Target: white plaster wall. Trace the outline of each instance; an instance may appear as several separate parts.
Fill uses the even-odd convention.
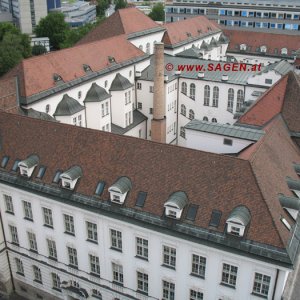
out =
[[[55,116],[56,120],[62,123],[72,125],[76,125],[73,122],[73,118],[76,118],[77,123],[76,126],[79,126],[78,120],[78,116],[82,115],[81,116],[81,120],[82,124],[81,127],[86,127],[85,118],[85,111],[83,108],[83,110],[77,113],[72,115],[73,116]]]
[[[147,122],[146,120],[144,121],[133,128],[124,134],[124,135],[139,138],[139,133],[141,129],[141,138],[146,139],[147,130],[146,125],[147,127]]]
[[[86,114],[87,128],[97,129],[98,130],[102,130],[102,127],[107,125],[105,124],[111,124],[111,111],[110,98],[100,102],[86,102],[85,105],[86,109]],[[104,104],[105,107],[106,103],[108,103],[109,110],[109,114],[104,116],[102,116],[102,109],[101,105]]]
[[[159,32],[145,35],[135,38],[130,38],[129,41],[133,44],[138,48],[139,48],[140,44],[143,48],[143,50],[146,54],[146,44],[149,43],[150,43],[150,53],[148,54],[153,54],[154,52],[154,43],[157,42],[161,42],[164,32],[165,31],[161,31]]]
[[[270,87],[276,83],[282,76],[278,73],[272,70],[272,71],[265,72],[267,73],[262,72],[256,75],[252,76],[248,78],[248,84],[263,86],[267,88]],[[266,78],[267,79],[271,79],[273,83],[269,84],[265,83]]]
[[[252,141],[239,139],[220,135],[203,132],[198,131],[189,129],[185,129],[186,138],[186,142],[185,147],[210,152],[223,154],[230,153],[237,153],[248,146],[253,143]],[[224,138],[232,140],[232,145],[224,145]]]
[[[118,287],[119,290],[132,296],[136,296],[136,270],[142,270],[149,274],[149,295],[157,299],[162,299],[162,280],[164,279],[175,283],[175,299],[188,299],[189,288],[198,289],[204,293],[205,299],[215,300],[222,296],[227,296],[233,299],[253,300],[259,298],[251,294],[253,286],[254,273],[257,272],[271,276],[271,282],[269,294],[269,299],[271,298],[275,281],[277,267],[281,272],[277,282],[280,288],[288,270],[268,263],[203,245],[199,243],[195,243],[125,222],[112,217],[108,217],[59,202],[45,197],[39,196],[0,184],[0,191],[9,191],[13,197],[15,212],[15,216],[4,213],[3,218],[5,231],[10,240],[8,224],[12,224],[18,228],[20,247],[12,246],[15,252],[10,252],[11,257],[19,256],[23,262],[25,270],[25,277],[15,275],[16,268],[13,264],[13,273],[19,280],[24,281],[54,295],[58,294],[53,290],[50,276],[52,272],[58,273],[62,280],[75,280],[91,294],[91,288],[97,288],[102,292],[105,300],[110,300],[113,293],[96,284],[100,284],[116,288],[112,284],[112,270],[111,265],[112,261],[116,261],[123,265],[124,277],[124,287]],[[238,267],[238,272],[236,288],[233,289],[220,285],[223,263],[228,263]],[[204,256],[207,258],[205,280],[190,276],[193,253]],[[163,245],[176,248],[176,271],[162,266],[162,249]],[[136,258],[135,241],[136,236],[148,239],[149,243],[149,260],[147,261]],[[100,258],[101,278],[94,278],[89,273],[88,253],[96,253]],[[110,229],[115,229],[122,232],[123,252],[110,250]],[[96,223],[98,230],[98,244],[91,243],[86,241],[87,235],[85,221]],[[78,259],[78,271],[68,267],[68,261],[66,245],[72,245],[77,249]],[[46,243],[46,237],[52,237],[56,242],[58,257],[58,262],[52,262],[47,258],[48,254]],[[75,228],[75,236],[71,236],[64,233],[63,213],[74,216]],[[38,243],[39,254],[34,254],[28,251],[27,230],[35,232]],[[43,226],[42,207],[48,207],[52,210],[54,229]],[[31,202],[34,222],[24,220],[24,214],[22,204],[22,199]],[[33,282],[32,264],[38,265],[42,272],[43,286]],[[127,296],[121,296],[116,293],[114,296],[127,300]],[[0,210],[4,210],[3,200],[0,204]],[[29,255],[27,258],[17,252]],[[279,300],[281,296],[277,294],[275,299]],[[144,299],[141,295],[138,299]]]

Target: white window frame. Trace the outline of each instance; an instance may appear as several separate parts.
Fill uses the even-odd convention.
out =
[[[91,223],[93,222],[86,221],[87,238],[88,241],[90,241],[98,243],[98,239],[97,224],[95,223]]]
[[[94,274],[100,276],[100,263],[99,256],[93,255],[94,254],[89,254],[90,270],[91,274]]]
[[[149,250],[149,244],[148,240],[140,237],[136,237],[136,256],[141,258],[146,259],[148,260]]]
[[[5,202],[6,212],[9,213],[14,214],[14,208],[12,198],[12,196],[5,194],[3,194],[3,197]]]
[[[75,234],[74,217],[70,215],[64,214],[63,213],[64,217],[64,221],[65,233],[73,235],[75,235]]]
[[[122,232],[115,229],[110,229],[111,244],[111,248],[114,249],[121,251],[122,251]]]
[[[112,264],[113,281],[114,282],[115,282],[119,284],[123,285],[124,279],[123,270],[123,266],[119,264],[113,263]]]
[[[163,265],[166,266],[170,267],[175,269],[176,267],[176,248],[171,247],[166,245],[163,245]]]
[[[42,207],[44,220],[44,225],[48,226],[52,228],[53,228],[53,223],[52,210],[46,207]]]

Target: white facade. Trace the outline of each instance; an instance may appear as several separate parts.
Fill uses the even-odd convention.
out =
[[[100,214],[55,200],[1,184],[0,189],[2,195],[11,195],[14,207],[13,213],[6,213],[5,201],[0,201],[0,207],[5,234],[8,242],[10,259],[14,278],[25,286],[34,286],[38,294],[43,295],[45,299],[52,299],[56,296],[60,299],[71,299],[65,297],[70,294],[66,290],[59,291],[53,288],[52,272],[60,277],[60,282],[72,280],[77,282],[80,288],[85,289],[89,295],[88,299],[93,299],[92,294],[93,289],[101,293],[104,300],[111,300],[115,297],[126,300],[130,296],[136,299],[163,299],[163,280],[175,285],[175,299],[189,299],[190,290],[203,293],[205,299],[211,300],[222,299],[238,299],[253,300],[261,298],[252,294],[255,272],[269,277],[268,299],[280,299],[288,272],[285,268],[207,246],[200,243],[192,242],[173,235],[164,234],[144,226],[135,225],[109,216]],[[230,265],[238,268],[235,283],[235,288],[231,288],[221,282],[225,280],[222,276],[224,264]],[[148,274],[148,296],[137,292],[137,272]],[[192,275],[192,259],[194,254],[205,259],[204,272],[200,275]],[[139,258],[137,252],[137,237],[148,241],[148,256]],[[123,267],[123,285],[113,283],[113,263]],[[91,274],[90,254],[99,258],[100,276]],[[78,268],[71,267],[67,247],[76,249],[77,254]],[[56,246],[57,260],[50,259],[47,240],[55,241]],[[35,233],[37,244],[37,252],[29,250],[30,246],[28,232]],[[17,228],[19,246],[11,244],[12,240],[9,225]],[[176,259],[168,266],[164,258],[163,251],[167,252],[171,249],[175,250],[172,255]],[[121,233],[122,244],[112,245],[112,231]],[[24,201],[31,203],[32,218],[25,218]],[[73,217],[72,221],[74,233],[68,232],[64,215]],[[44,225],[50,221],[45,221],[44,208],[52,211],[52,226]],[[96,235],[88,236],[87,227],[87,222],[96,225]],[[40,269],[41,280],[34,280],[33,265]],[[16,266],[16,257],[22,261],[24,271],[21,275]],[[17,284],[17,292],[33,300],[33,296],[23,292]],[[277,277],[276,291],[274,292],[276,277]],[[76,293],[70,293],[81,299]]]

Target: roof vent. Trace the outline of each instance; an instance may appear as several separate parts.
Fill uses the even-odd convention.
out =
[[[58,74],[56,72],[53,76],[53,78],[54,82],[58,82],[62,81],[62,77]]]
[[[18,163],[18,167],[20,168],[20,174],[29,178],[32,174],[34,170],[34,168],[38,165],[39,161],[39,159],[37,155],[30,155],[27,159],[23,160]]]
[[[109,63],[115,63],[116,61],[114,57],[110,56],[108,56],[108,59]]]
[[[227,74],[223,74],[222,77],[222,81],[228,81],[228,75]]]
[[[204,78],[205,77],[205,73],[203,72],[199,72],[198,74],[198,78]]]
[[[187,37],[191,37],[191,33],[190,32],[186,32]]]
[[[110,193],[110,198],[112,202],[120,204],[123,204],[125,201],[126,196],[128,192],[132,189],[132,185],[131,181],[128,177],[122,176],[124,177],[120,177],[108,190]]]
[[[72,190],[74,189],[77,182],[79,178],[83,176],[82,170],[80,166],[74,166],[69,169],[61,174],[60,177],[62,181],[62,187]]]
[[[197,30],[198,34],[202,34],[202,30],[200,29]]]
[[[83,68],[85,72],[89,72],[92,71],[90,66],[86,64],[83,64]]]
[[[169,198],[165,204],[164,204],[166,216],[177,219],[180,219],[181,216],[184,208],[187,204],[188,202],[188,198],[185,192],[181,191],[177,191],[179,192],[175,192],[169,196]]]

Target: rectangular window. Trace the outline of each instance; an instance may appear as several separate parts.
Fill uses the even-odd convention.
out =
[[[73,119],[73,125],[77,125],[77,118],[75,116]]]
[[[136,237],[136,256],[143,258],[148,259],[148,240],[142,238]]]
[[[141,272],[137,272],[137,290],[144,293],[148,294],[148,274],[142,273]]]
[[[57,255],[56,244],[54,240],[47,239],[48,250],[49,258],[57,260],[55,259],[57,259]]]
[[[97,229],[97,224],[92,223],[90,222],[86,222],[87,232],[87,238],[89,241],[98,242]]]
[[[31,232],[27,232],[28,237],[29,245],[30,250],[36,252],[38,251],[37,246],[36,238],[35,234]]]
[[[19,258],[15,258],[16,267],[17,271],[17,273],[24,276],[24,270],[23,263]]]
[[[253,293],[256,294],[264,296],[268,296],[268,294],[270,286],[271,277],[269,276],[258,273],[255,273],[254,283],[253,288]]]
[[[142,103],[140,102],[138,102],[138,109],[142,109]]]
[[[166,246],[163,246],[163,265],[169,266],[173,268],[175,268],[176,264],[176,250],[177,249]]]
[[[51,273],[52,281],[52,288],[60,291],[61,290],[60,285],[60,279],[59,275],[55,273]]]
[[[36,267],[38,266],[33,265],[34,281],[38,281],[36,282],[42,283],[42,276],[40,268]]]
[[[224,138],[223,143],[225,145],[232,146],[233,142],[231,139]]]
[[[199,276],[204,278],[205,277],[206,265],[206,258],[195,254],[193,254],[192,257],[192,272],[190,272],[194,275]]]
[[[272,79],[265,79],[265,83],[268,84],[272,84]]]
[[[111,248],[119,250],[122,250],[122,233],[119,231],[112,229],[110,229],[111,233]]]
[[[66,233],[70,234],[75,235],[74,220],[73,216],[68,215],[64,214],[65,231],[65,233]]]
[[[44,223],[44,225],[51,227],[53,227],[53,221],[52,214],[52,210],[47,208],[43,207]]]
[[[198,291],[192,290],[190,290],[190,296],[189,300],[203,300],[203,293]]]
[[[23,201],[23,202],[24,211],[25,219],[32,220],[33,220],[33,216],[32,212],[31,203],[26,201]]]
[[[236,282],[237,276],[238,267],[234,266],[224,263],[223,264],[222,279],[222,283],[235,287],[236,286]]]
[[[168,282],[163,280],[163,296],[162,300],[174,300],[175,298],[175,284],[173,283]]]
[[[150,108],[149,110],[149,114],[153,114],[153,108]]]
[[[105,107],[103,102],[101,105],[101,114],[103,118],[105,115]]]
[[[13,214],[14,214],[14,209],[12,199],[12,197],[8,195],[3,195],[4,197],[6,209],[6,212]]]
[[[154,86],[150,86],[149,89],[150,93],[154,93]]]
[[[128,95],[126,91],[125,94],[125,105],[128,104]]]
[[[76,251],[76,249],[71,247],[67,247],[69,260],[69,265],[72,267],[78,268],[77,249]]]
[[[81,126],[82,126],[82,116],[80,115],[78,115],[78,125]]]
[[[115,282],[123,285],[123,267],[120,265],[113,263],[112,262],[113,277],[113,281]]]
[[[109,131],[109,124],[106,124],[106,128],[105,128],[108,133]]]
[[[19,243],[17,229],[15,226],[9,225],[9,228],[10,230],[12,243],[15,244],[19,245]]]
[[[105,110],[107,116],[109,113],[109,104],[107,101],[105,104]]]
[[[90,263],[90,267],[91,273],[95,274],[100,276],[100,265],[99,258],[98,256],[94,256],[90,254],[89,257]]]
[[[142,89],[142,83],[139,83],[138,81],[137,85],[137,89],[140,90]]]

